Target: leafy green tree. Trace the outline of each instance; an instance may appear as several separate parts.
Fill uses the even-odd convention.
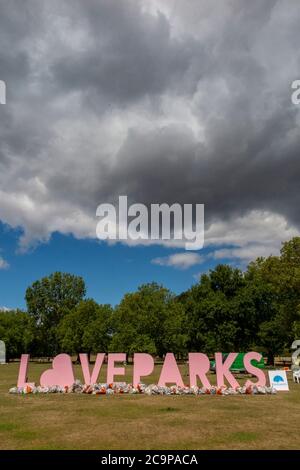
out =
[[[226,265],[220,265],[201,277],[200,282],[180,297],[188,316],[189,334],[189,346],[191,350],[205,350],[210,353],[216,350],[229,350],[244,351],[250,348],[257,347],[266,352],[270,363],[274,363],[274,355],[289,347],[299,329],[300,281],[300,239],[295,239],[283,244],[280,257],[272,256],[265,259],[260,257],[254,262],[250,263],[245,273]]]
[[[278,289],[280,294],[280,309],[279,314],[281,330],[285,335],[285,347],[289,349],[293,340],[299,338],[298,334],[300,321],[300,237],[295,237],[287,242],[283,243],[280,258],[280,277]]]
[[[177,302],[174,295],[167,289],[155,283],[141,285],[137,292],[126,294],[116,309],[113,316],[113,324],[114,332],[110,348],[111,351],[122,352],[126,352],[129,357],[135,352],[146,352],[154,355],[163,356],[167,352],[171,350],[176,354],[183,354],[186,350],[187,337],[186,328],[186,318],[184,310],[181,304]]]
[[[260,323],[258,335],[259,341],[262,346],[267,353],[268,363],[270,365],[274,365],[274,358],[276,354],[280,353],[283,349],[285,345],[285,336],[282,331],[280,321],[277,315],[272,319],[268,321]]]
[[[294,338],[297,339],[295,338],[299,339],[300,337],[300,321],[296,321],[294,322],[293,323],[293,328],[292,326],[293,334]]]
[[[81,277],[66,273],[56,272],[35,282],[26,291],[25,297],[27,302],[28,312],[34,319],[36,323],[37,330],[36,341],[41,355],[54,355],[58,353],[59,349],[59,343],[57,335],[57,328],[59,323],[64,316],[75,308],[85,295],[85,283]]]
[[[260,325],[273,320],[277,313],[276,300],[276,295],[273,288],[264,279],[259,272],[254,269],[253,266],[249,266],[244,277],[245,281],[245,285],[237,292],[232,304],[233,304],[234,313],[238,326],[236,342],[235,343],[238,350],[244,350],[258,348],[268,351],[267,344],[263,342],[260,333]]]
[[[88,299],[82,301],[70,312],[61,320],[58,329],[58,333],[62,350],[71,353],[87,352],[89,356],[93,352],[104,352],[108,351],[109,344],[111,337],[111,326],[112,308],[108,305],[98,305],[94,300]]]
[[[10,311],[0,311],[0,339],[4,341],[6,346],[6,350],[7,360],[11,359],[18,358],[24,353],[29,353],[33,352],[33,347],[35,327],[33,320],[27,313],[20,310],[14,310]]]
[[[244,274],[239,270],[226,265],[219,265],[207,274],[202,275],[198,284],[194,285],[184,296],[179,297],[186,311],[189,337],[189,349],[192,351],[204,351],[208,353],[212,353],[216,351],[229,351],[237,348],[240,318],[237,314],[236,301],[236,296],[245,286]]]
[[[261,344],[268,353],[269,362],[273,364],[275,355],[289,349],[298,332],[298,325],[300,321],[300,237],[296,237],[289,241],[284,243],[279,256],[270,256],[267,258],[261,258],[249,264],[248,271],[250,278],[259,280],[260,284],[268,290],[269,296],[272,300],[269,304],[269,316],[261,318],[258,335]]]
[[[211,289],[215,292],[222,292],[227,299],[231,298],[236,295],[240,288],[245,285],[245,280],[243,274],[240,269],[231,267],[231,266],[225,264],[221,264],[216,266],[213,270],[212,269],[207,277],[208,278],[206,282],[208,282]]]

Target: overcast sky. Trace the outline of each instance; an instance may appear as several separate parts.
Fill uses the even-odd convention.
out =
[[[95,238],[96,208],[101,202],[113,202],[120,194],[127,194],[132,202],[204,203],[206,223],[205,246],[211,248],[209,256],[217,260],[227,259],[248,260],[256,256],[276,253],[281,242],[299,233],[300,179],[300,107],[291,103],[291,83],[300,77],[300,6],[298,0],[277,1],[273,0],[57,0],[0,0],[0,77],[7,85],[7,104],[0,107],[0,222],[21,230],[17,249],[25,251],[49,240],[54,231],[82,239]],[[193,258],[188,255],[153,259],[156,266],[189,266]],[[0,244],[0,269],[8,268],[5,250]],[[201,253],[194,258],[200,262]]]

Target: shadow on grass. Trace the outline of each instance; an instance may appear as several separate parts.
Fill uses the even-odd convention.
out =
[[[165,407],[167,408],[162,408],[158,410],[161,412],[173,412],[180,411],[180,409],[179,408],[169,407]]]

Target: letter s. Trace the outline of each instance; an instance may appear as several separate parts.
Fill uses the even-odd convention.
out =
[[[244,357],[244,366],[247,372],[257,377],[259,379],[258,380],[255,385],[252,381],[248,380],[247,381],[245,385],[246,387],[254,385],[265,386],[266,384],[266,377],[263,371],[257,367],[256,367],[252,364],[251,363],[252,360],[260,361],[262,357],[262,355],[256,352],[248,352]]]

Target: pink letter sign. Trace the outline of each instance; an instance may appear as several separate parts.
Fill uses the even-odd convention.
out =
[[[248,352],[244,357],[244,366],[248,373],[253,375],[257,377],[258,381],[255,383],[249,380],[248,379],[245,385],[246,387],[254,385],[263,386],[267,385],[266,384],[266,377],[263,371],[260,369],[256,367],[251,364],[251,361],[254,360],[260,361],[262,356],[262,355],[256,352]]]
[[[98,353],[97,355],[95,364],[91,375],[90,373],[88,359],[88,358],[87,354],[80,354],[80,359],[82,371],[84,378],[85,384],[88,385],[92,385],[97,383],[97,381],[105,355],[104,353]]]
[[[50,387],[55,386],[66,387],[70,387],[75,381],[71,357],[67,354],[59,354],[53,359],[52,368],[43,372],[40,378],[40,383],[42,387]],[[210,389],[211,385],[207,377],[210,367],[208,356],[202,353],[194,352],[188,354],[189,360],[189,365],[190,387],[197,386],[197,379],[199,378],[205,388]],[[218,387],[225,387],[225,378],[232,388],[238,388],[239,384],[231,372],[230,368],[237,357],[238,353],[229,353],[223,363],[222,353],[215,353],[216,376]],[[167,353],[162,367],[158,384],[160,386],[165,386],[168,384],[175,384],[179,387],[184,387],[183,381],[180,371],[173,353]],[[142,353],[134,353],[133,380],[133,384],[135,388],[141,381],[141,377],[150,375],[154,369],[154,359],[150,354]],[[80,361],[85,384],[92,385],[97,383],[103,362],[105,357],[105,353],[98,353],[94,367],[90,370],[87,354],[80,354]],[[252,387],[253,385],[266,386],[266,379],[264,371],[250,363],[254,360],[260,361],[262,356],[256,352],[249,352],[244,355],[244,366],[247,372],[257,378],[256,382],[249,380],[246,381],[246,387]],[[126,361],[126,353],[108,353],[107,378],[107,384],[114,383],[114,377],[117,375],[125,375],[125,368],[115,366],[115,362],[122,362]],[[22,389],[27,386],[34,387],[35,383],[27,383],[27,371],[29,359],[29,354],[23,354],[21,358],[17,386],[18,388]]]
[[[190,383],[190,387],[197,386],[197,375],[205,388],[211,389],[211,385],[206,375],[210,368],[210,363],[208,358],[205,354],[201,353],[189,353],[189,367]]]
[[[33,383],[27,383],[27,372],[29,357],[30,357],[29,354],[22,354],[20,363],[18,379],[17,386],[19,388],[23,388],[27,386],[33,387],[36,385]]]
[[[125,368],[123,367],[115,367],[115,362],[122,362],[126,361],[126,354],[124,353],[109,353],[108,356],[107,377],[107,383],[109,384],[114,382],[114,376],[117,375],[125,375]]]
[[[62,387],[67,386],[71,386],[75,382],[72,363],[71,357],[67,354],[58,354],[53,360],[52,365],[52,369],[47,370],[41,375],[40,380],[40,385],[43,387],[60,386]]]
[[[152,356],[148,354],[144,353],[135,353],[134,356],[133,382],[134,387],[135,387],[140,383],[141,377],[141,376],[145,376],[149,375],[153,372],[154,366],[154,360]]]
[[[166,386],[167,383],[173,383],[177,385],[177,386],[184,387],[184,384],[173,353],[167,353],[165,359],[161,372],[158,385],[161,386]]]
[[[232,365],[238,354],[236,353],[229,353],[226,359],[223,364],[223,360],[222,353],[215,353],[215,361],[216,367],[217,383],[218,387],[220,387],[224,386],[224,377],[226,378],[230,385],[230,386],[234,388],[239,387],[239,383],[236,380],[232,374],[229,369],[231,365]]]

